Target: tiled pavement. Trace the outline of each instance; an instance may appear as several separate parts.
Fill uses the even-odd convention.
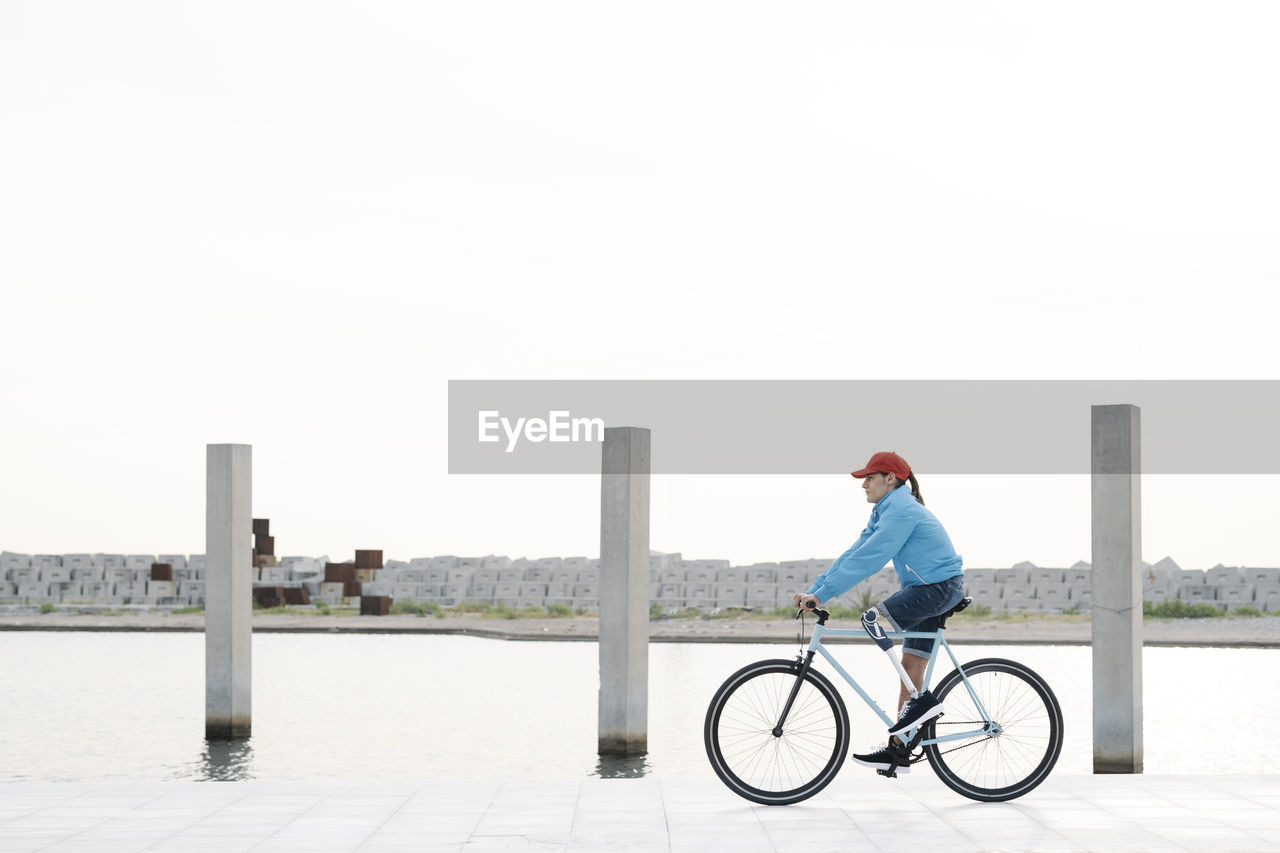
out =
[[[952,793],[927,772],[892,780],[856,774],[849,768],[819,796],[793,807],[758,807],[732,795],[715,781],[671,779],[473,782],[0,783],[0,851],[123,853],[127,851],[485,851],[489,850],[785,851],[1101,850],[1280,850],[1280,776],[1059,776],[1018,801],[998,804],[975,803]]]

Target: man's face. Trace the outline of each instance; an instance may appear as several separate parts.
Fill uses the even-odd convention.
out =
[[[870,473],[864,478],[862,486],[866,495],[867,502],[875,504],[893,489],[896,479],[891,475],[880,473]]]

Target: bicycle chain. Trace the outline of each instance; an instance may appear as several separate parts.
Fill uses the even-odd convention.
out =
[[[940,751],[938,755],[945,755],[955,751],[984,743],[986,739],[977,739],[945,751]],[[937,721],[934,726],[941,725],[986,725],[981,721],[949,721],[945,722]],[[922,750],[920,755],[911,759],[911,765],[927,759],[925,755]]]

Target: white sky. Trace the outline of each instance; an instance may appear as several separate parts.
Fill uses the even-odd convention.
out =
[[[1275,108],[1277,7],[1266,3],[805,3],[622,3],[10,2],[0,5],[0,548],[22,552],[202,552],[205,443],[253,444],[256,515],[271,517],[279,553],[345,556],[366,547],[400,558],[438,554],[597,554],[599,485],[591,478],[447,477],[444,425],[448,378],[1277,378],[1274,332],[1280,261],[1280,113]],[[743,562],[839,554],[863,526],[867,507],[847,474],[824,478],[663,478],[654,484],[652,547]],[[969,565],[1066,565],[1089,556],[1088,478],[942,478],[920,471],[923,490]],[[1146,478],[1144,555],[1185,565],[1280,565],[1274,527],[1280,478]]]

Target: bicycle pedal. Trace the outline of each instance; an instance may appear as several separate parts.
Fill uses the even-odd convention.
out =
[[[897,778],[897,774],[893,770],[881,769],[877,769],[876,773],[887,778]]]

